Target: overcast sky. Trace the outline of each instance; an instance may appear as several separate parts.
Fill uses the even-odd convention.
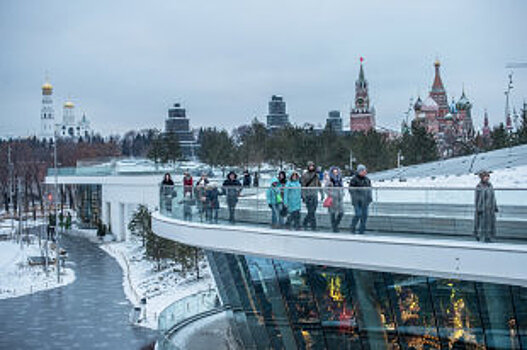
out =
[[[77,116],[86,113],[94,128],[105,135],[137,128],[163,127],[169,106],[180,101],[186,108],[193,127],[217,126],[229,129],[258,117],[264,122],[270,95],[284,95],[291,121],[295,123],[324,123],[328,110],[338,109],[342,112],[347,125],[361,56],[365,57],[365,74],[370,83],[370,94],[377,110],[377,125],[398,129],[411,97],[427,95],[433,78],[433,61],[438,57],[442,63],[442,76],[449,96],[458,98],[464,84],[467,95],[474,104],[475,124],[481,124],[484,108],[488,109],[491,123],[503,121],[507,62],[527,62],[527,1],[523,0],[416,0],[380,1],[372,0],[206,1],[190,0],[62,1],[50,0],[42,1],[2,0],[0,10],[0,135],[25,135],[38,132],[40,127],[41,87],[47,71],[53,85],[56,120],[62,120],[62,104],[69,96],[76,105]],[[518,108],[527,96],[527,68],[514,71],[513,102]]]

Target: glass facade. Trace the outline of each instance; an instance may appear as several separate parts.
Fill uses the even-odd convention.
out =
[[[233,307],[233,329],[245,348],[264,349],[527,349],[527,288],[486,283],[340,268],[207,251],[207,255],[223,302]]]
[[[101,218],[102,198],[102,185],[76,185],[77,201],[77,206],[76,204],[78,221],[77,223],[80,228],[86,228],[90,229],[97,228],[97,224]]]

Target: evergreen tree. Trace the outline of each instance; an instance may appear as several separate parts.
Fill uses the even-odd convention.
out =
[[[237,147],[235,163],[246,166],[255,165],[259,167],[262,163],[270,159],[268,147],[268,140],[269,136],[265,125],[255,118],[251,125],[245,125],[238,128],[234,131],[234,141]]]
[[[439,158],[436,141],[432,135],[426,131],[424,127],[417,122],[412,122],[411,133],[405,133],[400,141],[399,147],[404,158],[404,165],[410,165],[433,161]]]
[[[149,150],[147,154],[147,157],[152,160],[156,163],[166,163],[175,161],[181,157],[181,152],[178,138],[175,133],[159,133],[153,137]]]
[[[522,111],[521,124],[517,132],[517,138],[518,144],[527,144],[527,110],[525,109]]]
[[[492,149],[498,149],[505,148],[510,146],[511,139],[509,134],[505,128],[504,124],[500,122],[500,125],[492,130],[491,135],[492,145]]]
[[[175,246],[174,261],[180,265],[183,273],[186,273],[192,270],[194,270],[196,274],[196,278],[199,279],[201,278],[201,274],[200,263],[204,257],[202,249],[178,243],[176,243]]]
[[[142,240],[142,245],[144,248],[148,234],[152,231],[151,226],[151,213],[145,205],[139,205],[135,212],[133,214],[131,220],[128,225],[128,228],[132,234],[139,236]]]
[[[200,148],[198,152],[198,155],[201,160],[212,167],[223,166],[229,165],[233,163],[233,156],[235,152],[235,147],[232,139],[225,130],[218,130],[215,128],[208,128],[200,130],[198,141],[200,144]]]

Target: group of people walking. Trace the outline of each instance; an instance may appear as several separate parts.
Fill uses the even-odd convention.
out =
[[[287,227],[292,229],[317,230],[317,222],[316,213],[320,200],[324,207],[328,209],[331,221],[331,225],[334,232],[339,232],[339,226],[344,214],[343,197],[344,186],[341,171],[338,167],[332,167],[326,177],[313,162],[309,162],[303,174],[295,170],[289,172],[281,171],[272,179],[266,192],[266,199],[271,212],[271,224],[273,228]],[[177,203],[182,205],[184,220],[192,220],[193,211],[191,207],[196,206],[201,221],[218,223],[219,196],[225,195],[228,209],[229,222],[234,223],[237,204],[243,188],[250,187],[251,177],[248,171],[244,172],[243,183],[238,180],[235,172],[231,170],[220,188],[204,174],[195,183],[189,172],[185,172],[183,176],[183,197]],[[358,233],[363,234],[365,230],[368,213],[368,207],[371,202],[371,181],[366,177],[367,171],[365,166],[359,164],[356,174],[349,183],[349,190],[355,210],[355,214],[351,226],[351,231],[355,233],[356,225],[360,223]],[[176,196],[174,189],[174,182],[169,173],[165,173],[160,192],[166,212],[172,212],[172,202]],[[307,213],[301,222],[301,212],[302,202],[306,205]],[[258,174],[255,172],[254,185],[258,185]]]
[[[278,177],[273,179],[267,192],[267,202],[272,211],[271,227],[276,228],[286,227],[300,230],[300,216],[301,202],[305,203],[307,213],[302,223],[303,229],[317,230],[317,222],[316,213],[320,200],[323,206],[328,209],[333,232],[339,232],[341,221],[344,215],[344,184],[341,171],[338,167],[331,167],[327,174],[322,174],[320,168],[317,169],[313,162],[309,162],[306,170],[301,177],[297,171],[291,171],[288,177],[284,171],[278,172]],[[355,210],[355,215],[351,223],[351,232],[356,234],[356,226],[360,222],[358,233],[362,234],[365,232],[368,213],[368,207],[372,200],[371,189],[371,183],[367,176],[367,168],[363,165],[358,165],[356,174],[350,180],[348,190],[351,196],[353,206]],[[285,224],[283,217],[287,218]]]
[[[324,173],[310,161],[302,175],[296,169],[289,172],[279,171],[276,177],[272,178],[266,191],[266,201],[271,211],[271,228],[309,229],[317,231],[317,209],[321,201],[323,208],[327,208],[333,232],[339,232],[344,213],[345,186],[341,170],[337,167],[332,167]],[[238,181],[236,172],[230,171],[220,189],[217,183],[211,182],[204,173],[195,184],[190,173],[186,172],[183,178],[183,197],[177,202],[183,206],[183,216],[185,220],[192,220],[192,207],[196,206],[201,221],[218,223],[219,196],[225,195],[228,209],[228,219],[231,224],[235,222],[236,206],[243,189],[251,186],[251,176],[248,170],[244,172],[242,182]],[[496,229],[496,215],[498,209],[489,171],[482,171],[478,173],[480,181],[476,187],[475,202],[474,235],[478,241],[488,242],[494,237]],[[351,233],[365,234],[368,217],[369,207],[373,200],[371,182],[367,175],[367,168],[360,163],[347,186],[353,209],[353,216],[350,226]],[[169,173],[166,173],[162,182],[161,193],[166,211],[172,211],[172,202],[175,196],[174,183]],[[303,201],[307,213],[301,221],[301,211]],[[254,185],[258,185],[258,174],[255,172]]]

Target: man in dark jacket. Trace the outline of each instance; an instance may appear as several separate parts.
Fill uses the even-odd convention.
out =
[[[243,176],[243,187],[250,187],[252,181],[251,176],[248,170],[245,170]]]
[[[351,196],[355,214],[351,224],[351,232],[355,233],[357,223],[360,221],[359,230],[359,234],[364,234],[368,213],[368,207],[372,200],[371,182],[367,176],[367,168],[361,164],[357,168],[357,173],[351,180],[349,186],[349,191]]]
[[[307,214],[305,218],[304,217],[303,226],[306,231],[308,224],[310,224],[312,231],[316,230],[317,223],[316,222],[316,216],[315,216],[318,203],[318,193],[321,192],[321,183],[317,174],[315,164],[312,162],[308,162],[308,166],[301,179],[302,191],[302,198],[306,205],[307,210]],[[312,187],[314,189],[309,189]]]
[[[229,222],[233,223],[235,220],[235,207],[238,201],[238,198],[242,189],[242,186],[239,180],[237,180],[236,172],[232,171],[228,173],[227,178],[223,183],[222,194],[227,196],[227,202],[229,210]]]

